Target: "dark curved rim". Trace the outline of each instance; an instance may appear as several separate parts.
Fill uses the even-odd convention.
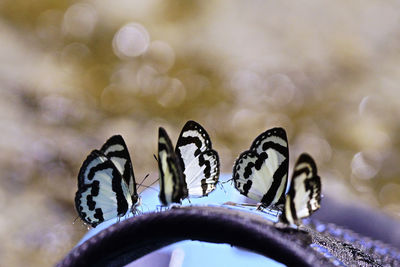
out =
[[[123,266],[149,253],[167,245],[184,240],[193,240],[217,243],[226,243],[252,251],[268,257],[289,266],[333,266],[330,262],[310,247],[311,239],[308,233],[288,228],[278,228],[272,225],[271,222],[253,213],[222,207],[194,207],[175,208],[162,212],[147,213],[110,226],[71,251],[57,266],[67,267],[72,266]]]

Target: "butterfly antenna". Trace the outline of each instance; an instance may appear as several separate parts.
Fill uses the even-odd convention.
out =
[[[158,159],[154,153],[153,155],[154,159],[158,162]]]
[[[74,219],[73,224],[75,224],[76,220],[80,217],[78,216]]]
[[[220,183],[223,184],[233,181],[233,178],[230,179],[226,181],[222,182]]]
[[[143,187],[154,190],[154,191],[159,192],[158,190],[150,186],[142,185]]]
[[[141,187],[139,186],[143,186],[143,184],[145,181],[149,176],[149,174],[147,174],[143,179],[139,185],[138,183],[137,190]]]
[[[151,186],[155,184],[159,179],[160,178],[156,179],[152,184],[149,185]]]

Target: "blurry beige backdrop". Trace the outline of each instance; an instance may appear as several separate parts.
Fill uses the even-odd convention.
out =
[[[230,172],[236,155],[250,146],[252,140],[262,131],[275,126],[286,127],[290,144],[291,164],[302,151],[308,151],[316,159],[323,181],[323,194],[339,197],[343,201],[361,202],[383,210],[392,216],[400,217],[400,134],[400,3],[396,1],[167,1],[158,0],[138,1],[131,0],[55,1],[44,0],[28,1],[2,0],[0,4],[0,211],[0,266],[50,266],[66,254],[87,230],[79,220],[73,225],[76,215],[73,202],[80,165],[92,149],[98,148],[112,135],[118,133],[123,135],[130,150],[136,176],[139,181],[149,172],[156,179],[157,167],[153,156],[157,147],[157,127],[164,126],[174,141],[186,120],[193,119],[201,123],[210,133],[214,146],[220,155],[223,172]]]

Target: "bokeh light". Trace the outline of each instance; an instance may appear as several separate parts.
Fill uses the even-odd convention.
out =
[[[97,12],[93,7],[88,4],[84,3],[77,3],[68,8],[64,15],[63,24],[62,26],[64,34],[73,36],[79,38],[89,38],[95,28],[97,21]]]
[[[136,57],[143,54],[147,50],[150,41],[150,37],[146,29],[141,25],[137,23],[130,23],[125,25],[120,29],[118,31],[115,35],[113,39],[113,46],[115,54],[122,59],[127,58],[131,58]]]

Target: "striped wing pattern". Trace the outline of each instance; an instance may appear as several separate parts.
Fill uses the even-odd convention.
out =
[[[78,190],[75,197],[75,207],[81,219],[95,228],[100,223],[107,220],[125,215],[128,210],[132,207],[132,200],[128,186],[124,181],[120,171],[109,158],[106,157],[102,151],[94,150],[89,155],[84,162],[80,170],[78,177]]]
[[[187,193],[185,189],[183,174],[181,170],[181,165],[178,158],[176,157],[171,141],[164,128],[160,127],[159,129],[158,148],[158,163],[159,167],[160,187],[159,200],[165,207],[172,203],[180,203],[183,196]]]
[[[130,193],[132,197],[132,201],[135,205],[138,201],[138,194],[136,188],[136,183],[133,170],[131,159],[126,145],[124,140],[121,135],[115,135],[108,139],[107,141],[102,147],[100,151],[103,152],[106,157],[112,161],[122,175],[125,182],[128,185]]]
[[[284,128],[272,128],[259,135],[253,142],[250,149],[240,154],[239,158],[237,159],[233,168],[233,179],[237,190],[242,194],[257,201],[261,202],[264,207],[268,207],[274,205],[283,204],[287,184],[288,164],[288,159],[289,155],[287,137]]]
[[[215,189],[217,182],[218,182],[220,169],[219,164],[219,157],[217,152],[212,149],[212,144],[208,134],[206,131],[201,125],[194,121],[188,121],[184,126],[181,132],[176,145],[175,152],[179,160],[181,168],[183,171],[185,186],[188,192],[183,198],[188,196],[193,197],[201,197],[206,196]]]
[[[312,213],[320,208],[321,194],[321,183],[320,178],[317,174],[317,168],[313,159],[308,154],[302,153],[298,159],[295,165],[294,171],[290,188],[286,198],[284,212],[282,216],[282,221],[286,222],[286,223],[299,225],[301,223],[300,219],[310,216]]]

